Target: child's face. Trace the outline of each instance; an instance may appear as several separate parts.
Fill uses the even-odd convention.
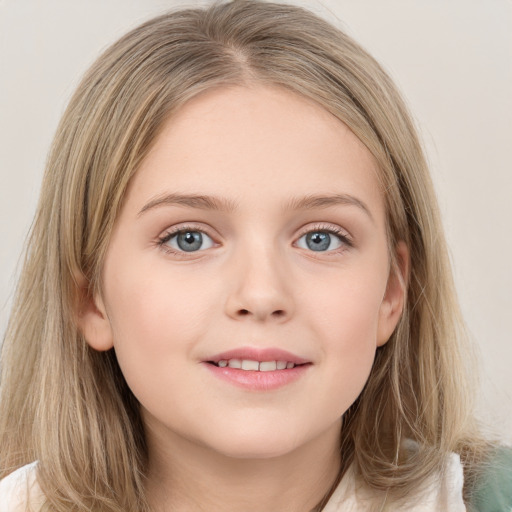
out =
[[[105,262],[103,296],[96,298],[97,309],[84,316],[84,331],[90,344],[100,351],[114,346],[124,377],[141,404],[149,438],[189,443],[233,457],[270,457],[288,453],[321,436],[331,436],[340,429],[340,418],[359,395],[369,375],[377,346],[386,343],[399,318],[403,290],[389,269],[384,200],[377,181],[378,166],[369,152],[347,127],[316,104],[282,89],[258,86],[211,91],[190,101],[168,122],[131,184],[115,228]],[[222,353],[242,349],[239,359],[306,361],[304,366],[263,372],[216,367],[209,362],[230,358]],[[265,349],[277,349],[290,354],[261,353]]]

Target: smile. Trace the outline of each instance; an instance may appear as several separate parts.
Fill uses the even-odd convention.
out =
[[[219,360],[217,363],[213,362],[210,363],[222,368],[226,367],[250,371],[258,371],[263,372],[290,369],[296,367],[295,363],[288,361],[275,360],[273,361],[261,361],[246,359],[237,359],[233,358],[228,360]]]
[[[313,365],[312,361],[303,358],[288,351],[277,348],[240,347],[236,349],[221,353],[203,360],[203,366],[216,378],[226,383],[251,392],[269,392],[288,385],[298,381],[311,371]]]

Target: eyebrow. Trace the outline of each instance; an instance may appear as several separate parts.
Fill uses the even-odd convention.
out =
[[[291,210],[297,210],[318,209],[327,208],[340,205],[356,206],[360,209],[374,222],[374,219],[370,210],[366,204],[361,200],[349,194],[332,194],[328,195],[309,195],[304,197],[294,198],[290,200],[286,206],[286,209]]]
[[[183,206],[197,209],[221,211],[234,212],[237,208],[237,204],[233,201],[227,199],[204,195],[194,194],[184,194],[172,193],[158,196],[151,200],[139,211],[138,216],[139,216],[149,210],[162,206]]]
[[[220,211],[233,212],[237,210],[238,204],[234,201],[223,198],[213,196],[197,194],[189,194],[171,193],[158,196],[150,200],[139,212],[137,216],[140,216],[147,211],[163,206],[182,206],[196,209]],[[327,195],[319,194],[293,198],[285,204],[284,211],[297,210],[321,209],[341,205],[356,206],[361,210],[373,221],[375,221],[367,205],[361,200],[349,194],[331,194]]]

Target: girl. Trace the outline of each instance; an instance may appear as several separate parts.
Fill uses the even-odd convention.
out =
[[[471,504],[478,468],[488,449],[475,428],[463,359],[468,352],[455,296],[435,199],[425,161],[412,122],[393,84],[376,62],[347,36],[299,7],[241,0],[201,9],[179,11],[148,21],[108,49],[87,73],[64,114],[53,145],[13,312],[3,347],[0,420],[0,510],[59,511],[369,511],[374,510],[461,511]]]

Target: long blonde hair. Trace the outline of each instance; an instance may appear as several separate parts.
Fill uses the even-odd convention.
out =
[[[26,256],[2,353],[0,409],[0,478],[32,460],[38,460],[38,480],[46,496],[48,511],[105,511],[149,510],[144,494],[146,459],[145,437],[137,403],[121,373],[113,351],[99,353],[88,347],[74,320],[80,300],[82,277],[86,279],[89,294],[101,289],[100,276],[104,255],[127,186],[164,124],[189,98],[215,87],[256,82],[284,87],[316,101],[348,126],[379,161],[386,202],[390,252],[401,239],[409,246],[411,262],[406,308],[391,340],[379,349],[365,390],[344,416],[341,438],[343,470],[353,462],[360,479],[372,488],[388,495],[388,500],[400,500],[422,486],[422,482],[442,468],[447,453],[458,452],[466,468],[467,491],[471,487],[473,466],[483,452],[473,420],[470,384],[463,361],[469,350],[457,303],[437,205],[424,155],[408,111],[391,80],[375,60],[345,34],[302,8],[257,1],[240,0],[200,9],[188,9],[163,15],[141,25],[108,49],[85,75],[60,122],[49,158],[36,217],[28,240]],[[417,442],[415,451],[406,454],[405,439]]]

